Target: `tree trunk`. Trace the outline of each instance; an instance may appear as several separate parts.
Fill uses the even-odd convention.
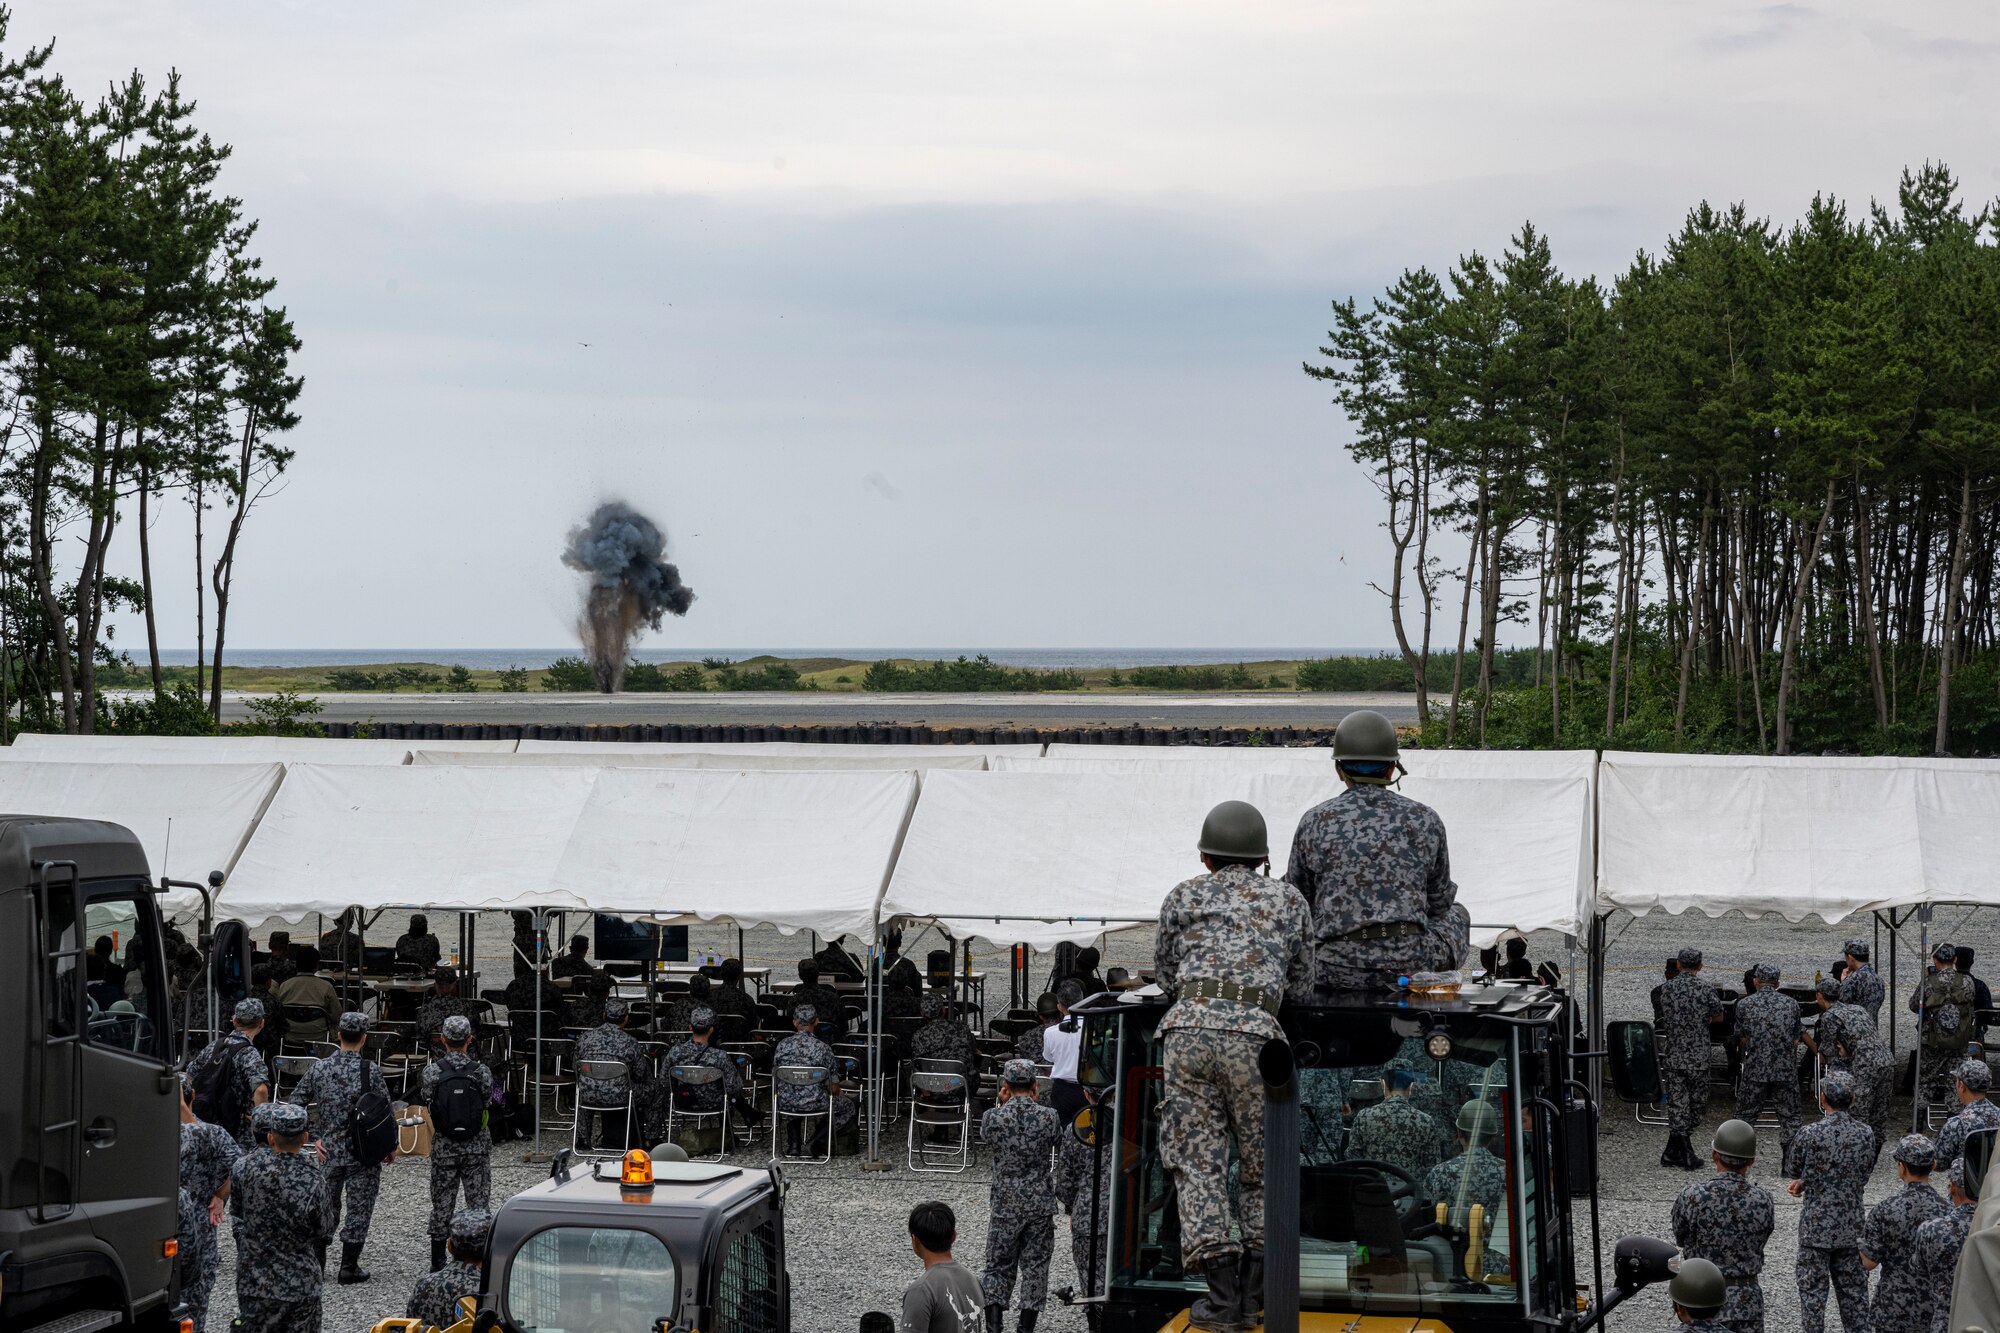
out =
[[[240,438],[236,474],[233,480],[234,505],[227,528],[224,546],[214,566],[212,584],[216,599],[216,632],[214,640],[213,667],[210,676],[210,712],[219,731],[222,724],[222,675],[227,614],[233,577],[233,561],[242,527],[254,497],[251,490],[253,457],[256,439],[257,417],[255,408],[248,409]]]
[[[38,598],[48,619],[56,657],[62,700],[64,732],[74,734],[77,730],[77,705],[74,655],[67,620],[56,594],[52,564],[51,501],[55,449],[53,413],[43,395],[38,395],[38,437],[31,477],[29,540],[31,569]]]
[[[1386,452],[1385,477],[1389,506],[1389,530],[1393,546],[1392,581],[1388,593],[1393,631],[1406,667],[1412,672],[1420,722],[1424,715],[1423,663],[1411,645],[1404,621],[1402,603],[1406,557],[1418,520],[1415,447],[1413,443],[1408,520],[1404,520],[1395,476],[1393,448]]]
[[[1462,598],[1460,624],[1453,670],[1450,715],[1447,720],[1446,746],[1454,744],[1462,691],[1463,661],[1470,615],[1471,599],[1476,567],[1484,546],[1485,511],[1483,494],[1477,508],[1466,568],[1462,583]]]
[[[1811,539],[1802,553],[1784,630],[1777,709],[1777,755],[1790,754],[1789,705],[1794,678],[1798,640],[1804,617],[1805,603],[1815,569],[1822,540],[1835,498],[1835,483],[1829,480],[1821,514],[1816,522]]]
[[[1430,519],[1429,499],[1430,489],[1430,461],[1426,456],[1420,462],[1419,496],[1421,511],[1417,537],[1416,576],[1423,603],[1423,613],[1419,671],[1416,686],[1417,706],[1420,725],[1428,721],[1428,672],[1430,660],[1435,604],[1435,590],[1431,580],[1427,550]]]
[[[1869,500],[1861,485],[1857,467],[1854,483],[1856,570],[1856,600],[1865,651],[1868,659],[1878,732],[1887,732],[1889,725],[1888,701],[1874,600],[1872,543]]]
[[[149,509],[152,486],[151,467],[142,461],[139,468],[138,523],[138,540],[150,674],[156,701],[164,695],[154,598],[154,589],[150,556],[149,529]]]
[[[1972,477],[1969,465],[1962,471],[1959,517],[1953,540],[1948,584],[1945,590],[1940,644],[1934,753],[1940,755],[1948,754],[1950,688],[1954,662],[1958,652],[1958,625],[1960,596],[1971,523],[1972,499]]]
[[[1677,747],[1682,738],[1686,710],[1690,692],[1692,670],[1698,642],[1701,638],[1707,599],[1700,592],[1706,586],[1713,507],[1713,486],[1704,495],[1698,530],[1693,577],[1687,586],[1694,594],[1687,598],[1688,612],[1687,634],[1680,657],[1678,689],[1675,710],[1674,738]]]
[[[198,484],[192,488],[190,499],[194,512],[194,545],[197,635],[195,650],[197,673],[196,687],[198,694],[206,694],[206,654],[207,640],[205,628],[206,588],[206,571],[203,558],[204,514],[204,489]]]

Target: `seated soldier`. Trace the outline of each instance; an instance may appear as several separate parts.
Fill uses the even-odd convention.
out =
[[[291,938],[288,931],[278,930],[269,935],[269,961],[273,986],[280,985],[298,972],[297,962],[292,951]]]
[[[611,1000],[605,1004],[605,1021],[576,1039],[575,1054],[579,1069],[577,1142],[582,1151],[593,1151],[597,1138],[597,1122],[608,1118],[604,1113],[581,1109],[589,1106],[614,1107],[625,1104],[629,1090],[637,1123],[624,1127],[626,1144],[634,1141],[633,1129],[646,1130],[652,1125],[649,1114],[659,1099],[651,1082],[651,1070],[636,1038],[626,1030],[629,1015],[623,1001]],[[605,1079],[581,1077],[581,1065],[591,1061],[622,1062],[626,1070],[624,1077]],[[638,1142],[651,1143],[650,1134],[639,1135]]]
[[[331,1024],[342,1010],[339,994],[331,981],[318,975],[321,960],[317,947],[306,945],[296,949],[299,973],[277,987],[274,993],[277,1003],[283,1006],[317,1007],[325,1011],[323,1017],[292,1019],[288,1021],[287,1041],[295,1045],[330,1042]]]
[[[395,950],[398,961],[416,964],[427,969],[435,969],[442,956],[442,949],[437,937],[429,932],[426,916],[418,913],[410,918],[408,931],[396,940]]]
[[[721,1109],[726,1097],[731,1107],[732,1117],[745,1126],[761,1123],[762,1114],[746,1095],[738,1063],[731,1055],[713,1044],[716,1026],[716,1014],[712,1009],[698,1008],[690,1012],[690,1036],[676,1045],[668,1053],[664,1065],[667,1090],[679,1110],[710,1113]],[[703,1066],[717,1069],[723,1076],[717,1081],[695,1084],[678,1083],[672,1079],[672,1069]]]
[[[434,993],[418,1008],[417,1019],[418,1030],[427,1043],[437,1043],[445,1019],[454,1015],[464,1016],[476,1024],[481,1010],[478,1002],[458,997],[459,974],[451,968],[440,968],[434,975]]]
[[[842,1067],[829,1046],[816,1036],[817,1014],[811,1005],[796,1005],[792,1013],[795,1032],[777,1045],[772,1067],[815,1067],[827,1070],[827,1079],[821,1084],[799,1084],[780,1082],[776,1084],[779,1110],[796,1113],[815,1113],[831,1110],[832,1133],[837,1135],[855,1120],[854,1100],[842,1094],[839,1080]],[[785,1155],[806,1157],[808,1144],[820,1139],[809,1122],[787,1119]]]
[[[956,1015],[951,997],[943,991],[929,991],[922,998],[922,1016],[927,1020],[910,1039],[910,1051],[912,1060],[954,1060],[960,1063],[969,1080],[978,1072],[978,1052],[972,1034]]]
[[[754,1023],[757,1016],[757,1004],[744,987],[742,960],[735,958],[727,958],[719,965],[717,980],[712,996],[713,1008],[717,1014],[736,1014]]]
[[[1063,1012],[1055,994],[1044,991],[1036,1000],[1037,1025],[1024,1032],[1017,1038],[1014,1049],[1016,1057],[1038,1062],[1045,1062],[1044,1043],[1046,1033],[1062,1019]]]
[[[605,1015],[605,1001],[613,991],[614,979],[588,962],[589,939],[578,934],[572,940],[568,952],[554,962],[550,970],[552,979],[569,979],[570,985],[561,997],[570,1026],[584,1027],[599,1023]]]
[[[707,976],[698,972],[689,979],[688,994],[669,1005],[659,1026],[664,1039],[678,1040],[681,1035],[691,1031],[691,1014],[697,1009],[716,1010],[712,1000],[713,984]]]
[[[1431,1169],[1422,1180],[1422,1194],[1429,1202],[1447,1204],[1449,1224],[1465,1229],[1472,1204],[1483,1205],[1488,1234],[1503,1221],[1506,1180],[1505,1165],[1487,1147],[1498,1128],[1498,1111],[1491,1103],[1475,1099],[1464,1104],[1457,1114],[1457,1139],[1462,1151]]]
[[[1412,1100],[1412,1091],[1423,1079],[1416,1071],[1397,1068],[1386,1073],[1384,1100],[1355,1113],[1346,1153],[1347,1158],[1387,1162],[1408,1172],[1414,1182],[1422,1183],[1436,1162],[1441,1130],[1435,1119]]]
[[[787,1011],[795,1011],[800,1005],[810,1005],[820,1017],[819,1030],[826,1040],[836,1042],[845,1038],[845,1027],[839,995],[829,987],[819,984],[819,966],[814,959],[804,959],[798,963],[799,983],[788,998]]]

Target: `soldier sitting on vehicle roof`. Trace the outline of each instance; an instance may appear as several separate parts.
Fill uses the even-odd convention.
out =
[[[1314,910],[1318,987],[1325,989],[1376,989],[1394,987],[1400,974],[1457,967],[1469,946],[1470,921],[1451,878],[1445,827],[1434,809],[1389,790],[1401,769],[1395,727],[1379,713],[1361,710],[1343,717],[1336,731],[1333,754],[1346,791],[1305,813],[1295,833],[1286,876]]]

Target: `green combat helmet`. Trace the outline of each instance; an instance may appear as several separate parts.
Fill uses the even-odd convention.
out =
[[[1369,710],[1361,710],[1345,715],[1337,725],[1333,745],[1333,756],[1343,775],[1351,780],[1384,784],[1393,781],[1400,764],[1398,740],[1394,726],[1383,714]],[[1352,771],[1349,764],[1362,771]]]
[[[1475,1143],[1491,1135],[1497,1127],[1498,1110],[1484,1100],[1474,1099],[1463,1104],[1459,1110],[1456,1121],[1458,1130]]]
[[[1712,1139],[1712,1151],[1738,1163],[1754,1160],[1757,1154],[1757,1143],[1754,1128],[1742,1119],[1731,1119],[1719,1126]]]
[[[1265,859],[1269,856],[1266,823],[1261,813],[1255,806],[1243,801],[1231,800],[1220,803],[1209,812],[1202,827],[1198,850],[1205,855],[1235,859]]]
[[[1698,1318],[1719,1311],[1727,1301],[1727,1286],[1724,1276],[1716,1265],[1705,1259],[1687,1258],[1682,1260],[1678,1272],[1669,1284],[1668,1293],[1671,1300]]]

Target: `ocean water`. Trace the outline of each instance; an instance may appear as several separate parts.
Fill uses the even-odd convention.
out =
[[[1161,665],[1226,665],[1242,662],[1388,654],[1392,649],[1371,647],[1084,648],[699,648],[644,645],[633,654],[639,661],[655,663],[720,658],[741,661],[761,654],[789,658],[830,657],[865,661],[909,658],[928,660],[985,655],[997,663],[1015,667],[1056,668],[1098,668]],[[225,653],[225,665],[241,667],[321,667],[416,662],[497,670],[519,666],[538,670],[560,656],[577,654],[577,648],[542,648],[483,649],[441,648],[290,649],[230,648]],[[162,649],[163,665],[194,665],[194,649]]]

